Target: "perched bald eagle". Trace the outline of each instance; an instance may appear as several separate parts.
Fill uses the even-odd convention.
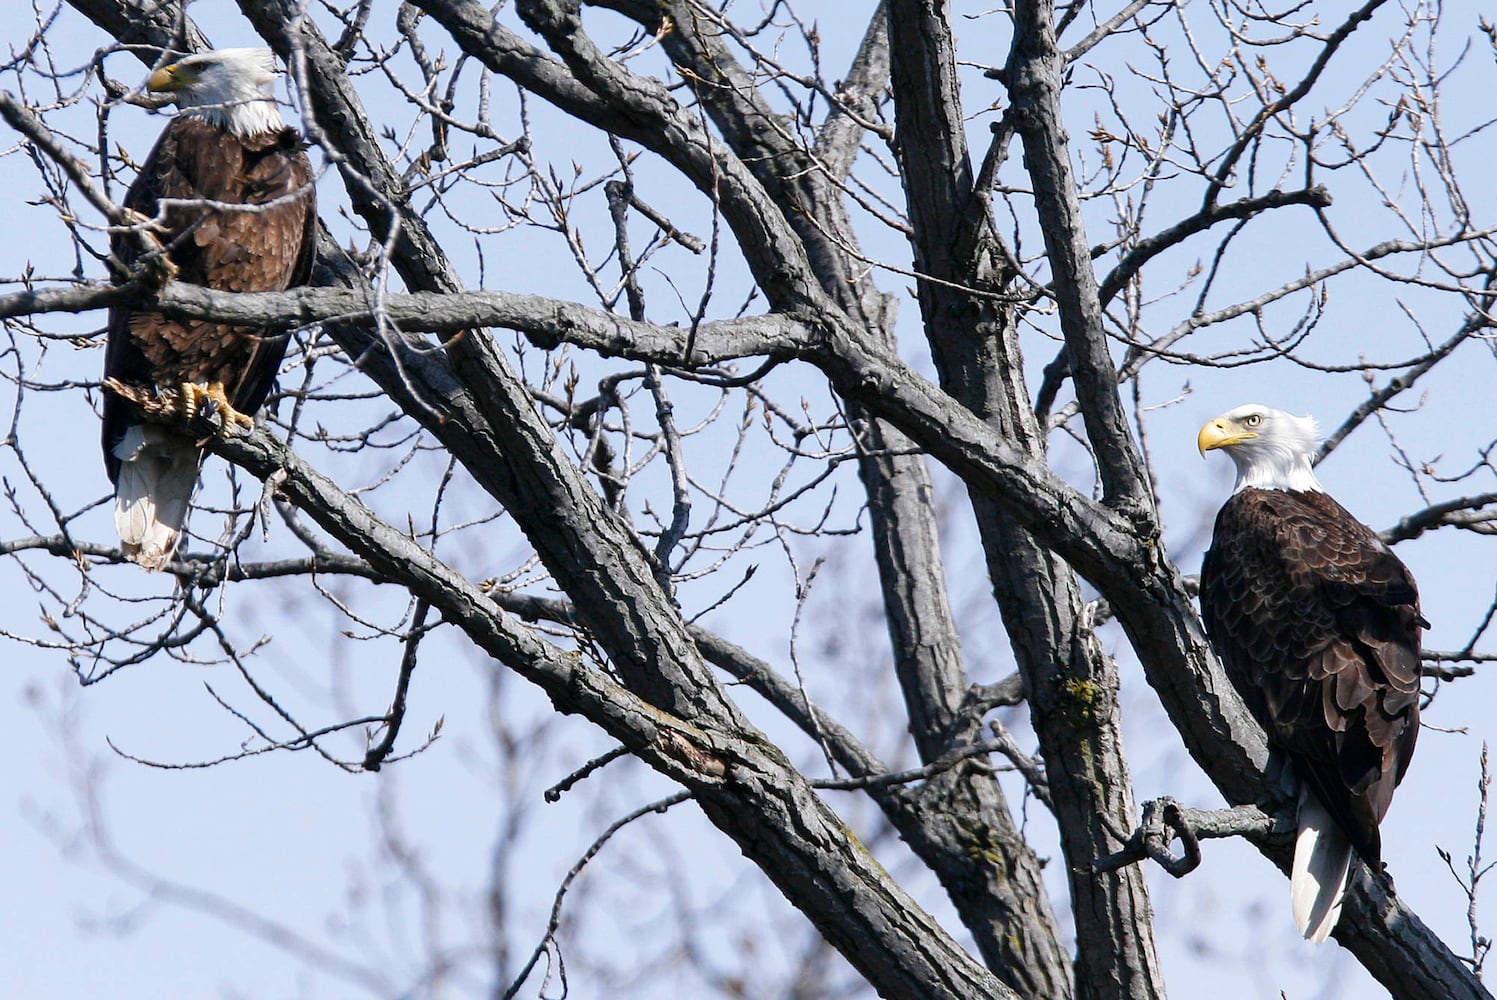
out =
[[[220,290],[276,291],[307,282],[312,267],[317,219],[311,169],[299,135],[283,123],[269,89],[277,76],[269,49],[224,49],[191,56],[153,72],[147,89],[172,94],[180,110],[153,147],[125,198],[124,206],[162,223],[155,231],[178,279]],[[169,561],[184,522],[202,458],[204,417],[216,421],[221,434],[251,423],[269,391],[286,348],[288,335],[261,328],[168,319],[157,313],[116,306],[109,311],[102,436],[105,465],[116,492],[115,518],[125,554],[146,568],[159,570]],[[114,255],[127,270],[138,259],[139,241],[124,233],[113,240]],[[267,206],[254,212],[210,206],[208,202]]]
[[[1310,466],[1319,435],[1313,419],[1246,404],[1204,425],[1198,436],[1199,451],[1225,449],[1238,469],[1234,493],[1220,510],[1201,574],[1201,604],[1207,633],[1233,683],[1275,749],[1287,757],[1300,784],[1298,829],[1292,873],[1293,912],[1302,934],[1317,943],[1326,939],[1338,920],[1353,851],[1374,870],[1380,863],[1379,825],[1411,760],[1419,728],[1421,617],[1417,589],[1410,572],[1381,539],[1324,492]]]

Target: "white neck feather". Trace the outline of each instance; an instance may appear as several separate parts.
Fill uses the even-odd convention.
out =
[[[1314,474],[1308,456],[1274,449],[1246,456],[1243,461],[1235,451],[1232,456],[1237,462],[1237,478],[1233,493],[1248,488],[1273,489],[1308,492],[1325,492]]]
[[[243,137],[279,130],[285,127],[274,98],[264,95],[251,99],[185,108],[182,113],[202,118],[236,136]]]

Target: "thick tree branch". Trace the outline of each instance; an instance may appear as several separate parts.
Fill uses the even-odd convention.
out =
[[[308,286],[283,292],[233,293],[172,281],[159,290],[135,284],[117,286],[97,284],[42,288],[0,295],[0,319],[54,312],[76,313],[119,305],[154,309],[174,318],[203,319],[294,328],[329,322],[449,336],[489,325],[517,330],[539,345],[577,344],[607,356],[620,356],[668,364],[679,359],[688,331],[678,327],[640,322],[572,302],[513,292],[480,291],[387,293]],[[813,328],[788,316],[774,314],[731,320],[712,321],[698,325],[693,357],[698,363],[713,364],[748,357],[790,358],[810,352],[817,334]]]
[[[972,498],[993,587],[1025,686],[1045,762],[1047,798],[1060,825],[1078,939],[1076,978],[1079,995],[1154,998],[1163,988],[1153,937],[1152,912],[1143,875],[1135,870],[1097,879],[1084,866],[1112,844],[1111,830],[1132,821],[1133,800],[1119,724],[1116,669],[1097,643],[1073,571],[1036,543],[1009,511],[978,493]],[[1014,279],[991,223],[986,187],[974,178],[965,140],[966,124],[957,83],[958,65],[947,4],[920,0],[890,0],[890,16],[898,148],[912,227],[917,270],[943,280],[921,282],[918,289],[925,326],[944,388],[994,430],[1037,461],[1045,460],[1045,439],[1030,410],[1014,319],[999,297],[981,298],[955,291],[960,286],[1002,291]]]
[[[782,868],[770,876],[794,899],[819,886],[838,885],[837,892],[818,892],[801,903],[829,936],[852,932],[866,936],[864,943],[839,942],[852,959],[888,995],[898,997],[1013,997],[991,975],[967,958],[861,847],[772,746],[751,731],[719,723],[703,728],[656,709],[576,656],[543,643],[521,623],[498,610],[483,593],[406,536],[387,525],[263,431],[212,442],[212,449],[264,480],[274,476],[281,494],[357,555],[428,602],[488,654],[543,688],[560,710],[582,713],[653,767],[694,791],[709,816],[720,818],[727,809],[744,813],[732,827],[748,822],[759,829],[735,839],[752,855],[772,850]],[[870,949],[892,949],[885,957],[859,954]],[[919,956],[896,942],[919,942]]]
[[[681,74],[696,84],[700,99],[732,149],[777,204],[789,207],[787,216],[826,295],[871,339],[892,351],[894,315],[887,298],[873,285],[862,259],[842,184],[856,151],[862,119],[837,103],[813,150],[801,145],[792,121],[774,113],[725,45],[723,21],[698,4],[678,1],[650,12],[652,32],[668,17],[665,44]],[[904,435],[866,412],[864,405],[852,399],[845,406],[859,446],[859,473],[867,496],[872,538],[894,663],[920,759],[929,763],[970,742],[981,719],[961,712],[968,681],[946,585],[929,472]],[[939,877],[989,965],[1022,993],[1062,997],[1072,990],[1066,959],[1042,889],[1040,862],[1025,842],[991,773],[978,767],[942,772],[922,788],[922,807],[880,792],[874,796],[904,838]],[[889,69],[887,24],[882,4],[869,25],[849,76],[856,92],[881,84]],[[986,830],[984,850],[973,851],[970,830]]]
[[[1014,38],[1007,70],[1013,113],[1024,148],[1060,312],[1060,320],[1085,425],[1097,461],[1105,502],[1134,516],[1150,517],[1154,508],[1149,477],[1130,433],[1117,388],[1116,372],[1103,331],[1102,307],[1083,220],[1060,101],[1062,61],[1055,42],[1053,0],[1021,0],[1015,5]]]
[[[1428,531],[1447,526],[1466,527],[1477,525],[1490,525],[1497,515],[1485,509],[1497,504],[1497,492],[1488,492],[1460,497],[1432,505],[1401,518],[1396,524],[1380,533],[1383,541],[1390,545],[1414,539]]]
[[[1194,235],[1206,231],[1222,221],[1247,219],[1266,211],[1290,205],[1305,205],[1322,208],[1332,205],[1331,194],[1323,184],[1309,188],[1289,191],[1273,190],[1264,195],[1243,198],[1225,205],[1213,204],[1149,237],[1139,240],[1128,248],[1127,252],[1101,283],[1098,294],[1101,304],[1105,307],[1150,260]]]

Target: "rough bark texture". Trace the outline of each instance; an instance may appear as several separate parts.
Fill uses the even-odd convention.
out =
[[[1148,474],[1128,427],[1103,326],[1102,309],[1083,218],[1060,96],[1063,64],[1054,30],[1055,8],[1052,0],[1020,0],[1014,7],[1014,38],[1006,70],[1014,123],[1023,143],[1026,171],[1035,195],[1035,205],[1049,260],[1071,372],[1097,462],[1105,502],[1119,509],[1142,517],[1154,509]]]
[[[698,804],[886,996],[1004,995],[993,976],[973,963],[891,881],[866,880],[878,867],[775,749],[743,723],[705,667],[668,595],[660,589],[646,552],[562,454],[553,433],[534,410],[527,392],[484,336],[459,337],[449,342],[447,354],[477,419],[465,428],[450,418],[428,425],[518,522],[578,610],[578,617],[629,685],[657,706],[695,723],[742,733],[743,743],[759,749],[728,768],[728,783],[696,790]],[[299,37],[287,37],[284,44],[307,55],[315,121],[359,178],[375,178],[374,194],[363,208],[371,226],[387,226],[400,189],[367,136],[343,127],[365,120],[353,95],[343,90],[326,42],[303,22]],[[456,291],[458,282],[419,219],[406,214],[393,259],[410,287]],[[292,19],[283,11],[275,21],[260,15],[259,28],[272,37]],[[531,16],[559,17],[560,11],[542,5]],[[400,382],[392,378],[384,387],[394,395]]]
[[[981,717],[959,716],[969,684],[946,589],[931,480],[922,457],[911,455],[908,438],[853,403],[847,409],[860,438],[859,472],[867,493],[872,537],[894,657],[914,741],[923,764],[974,740]],[[1072,994],[1067,962],[1043,890],[1039,862],[1018,831],[995,776],[981,767],[961,767],[932,780],[913,799],[882,796],[879,800],[904,838],[938,875],[991,968],[1021,994],[1060,998]],[[665,42],[674,60],[706,83],[699,93],[726,140],[777,203],[782,204],[825,292],[846,315],[891,350],[894,342],[892,309],[859,263],[860,248],[838,188],[862,134],[851,115],[836,116],[823,131],[813,155],[829,167],[820,171],[790,139],[794,130],[755,98],[756,92],[727,49],[688,4],[675,3],[653,16],[670,16],[675,26]],[[844,89],[853,101],[882,87],[888,73],[889,45],[883,19],[875,17]],[[645,27],[658,31],[659,20],[646,20]]]
[[[1135,813],[1129,773],[1122,746],[1116,669],[1096,639],[1073,572],[1034,541],[1001,506],[978,494],[973,499],[990,575],[1029,698],[1065,854],[1078,941],[1076,977],[1080,995],[1099,998],[1163,996],[1164,988],[1153,940],[1153,919],[1143,873],[1135,866],[1107,876],[1093,875],[1088,864],[1116,846],[1111,830],[1131,828]],[[890,7],[898,145],[914,230],[916,270],[937,279],[919,285],[922,312],[944,389],[1006,438],[1043,460],[1046,441],[1030,408],[1012,311],[996,304],[1012,282],[991,224],[988,192],[980,187],[968,156],[956,81],[957,64],[950,34],[948,5],[937,0],[892,0]],[[987,298],[966,293],[963,287],[994,293]],[[1000,127],[994,146],[1009,138]]]

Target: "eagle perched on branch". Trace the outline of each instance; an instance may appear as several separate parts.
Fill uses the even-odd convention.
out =
[[[163,245],[171,274],[183,281],[225,291],[279,291],[307,282],[313,262],[317,220],[312,173],[300,136],[282,121],[270,89],[278,75],[269,49],[247,48],[201,52],[154,71],[147,89],[172,95],[180,111],[163,132],[126,195],[123,205],[159,223],[152,231]],[[196,484],[206,423],[225,434],[249,425],[268,394],[287,346],[288,334],[209,321],[170,319],[151,311],[116,306],[109,311],[102,436],[105,464],[116,494],[115,519],[126,555],[149,570],[162,569],[172,556]],[[140,258],[140,244],[133,234],[119,234],[113,240],[113,254],[127,270]],[[239,211],[222,205],[254,206]]]
[[[1379,825],[1412,758],[1419,727],[1422,619],[1415,579],[1379,536],[1323,491],[1310,466],[1319,439],[1315,421],[1254,404],[1239,407],[1204,425],[1197,438],[1200,452],[1223,448],[1238,469],[1235,491],[1219,512],[1201,575],[1201,605],[1208,636],[1236,689],[1267,734],[1269,744],[1287,757],[1300,784],[1298,826],[1291,880],[1293,911],[1301,934],[1316,943],[1326,940],[1339,918],[1353,852],[1374,869],[1381,863]]]

